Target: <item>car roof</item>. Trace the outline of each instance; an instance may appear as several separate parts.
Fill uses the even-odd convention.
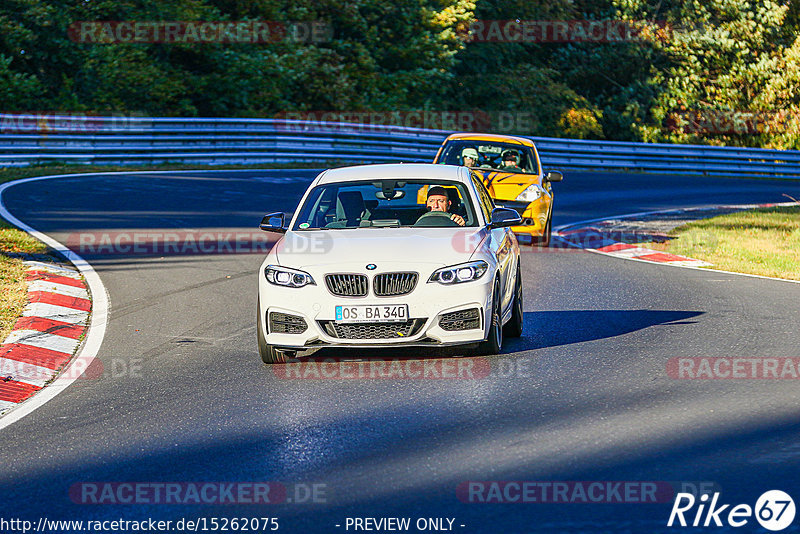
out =
[[[476,133],[463,133],[455,133],[450,135],[445,141],[460,140],[496,142],[500,142],[513,144],[517,144],[530,147],[534,147],[533,141],[529,139],[520,137],[496,134]]]
[[[365,180],[396,179],[415,179],[448,180],[463,182],[469,181],[469,171],[464,167],[458,166],[424,163],[426,164],[382,164],[354,166],[329,169],[320,174],[316,180],[317,184],[323,184],[341,182]]]

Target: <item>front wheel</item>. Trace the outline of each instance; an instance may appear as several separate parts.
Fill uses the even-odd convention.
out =
[[[517,338],[521,336],[523,331],[523,293],[522,286],[521,267],[518,265],[514,290],[514,299],[512,307],[512,315],[509,321],[504,328],[504,335],[510,338]]]
[[[535,243],[537,247],[545,248],[550,246],[552,230],[551,226],[552,220],[552,214],[548,219],[544,230],[542,236],[535,239]]]
[[[263,332],[263,326],[261,314],[260,303],[257,306],[257,338],[259,353],[262,360],[265,364],[275,364],[286,363],[286,355],[282,352],[278,351],[274,346],[267,344]]]
[[[500,286],[499,280],[496,280],[493,292],[492,307],[490,318],[491,322],[487,339],[481,343],[478,348],[479,353],[485,355],[493,355],[497,354],[501,351],[503,339],[502,316]]]

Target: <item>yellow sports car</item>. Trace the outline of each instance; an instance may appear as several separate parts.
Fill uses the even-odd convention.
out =
[[[562,181],[562,173],[555,171],[543,172],[535,144],[527,138],[490,134],[457,133],[449,136],[443,143],[434,159],[434,163],[467,166],[480,176],[495,201],[496,205],[516,210],[523,219],[523,226],[516,226],[511,229],[521,236],[529,236],[533,244],[546,247],[550,244],[553,198],[551,182]]]

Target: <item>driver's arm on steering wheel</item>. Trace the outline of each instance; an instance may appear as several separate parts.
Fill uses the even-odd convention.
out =
[[[419,224],[423,221],[432,217],[435,218],[440,218],[447,221],[448,224],[442,225],[438,224],[434,224],[431,226],[455,226],[457,225],[464,226],[464,222],[458,222],[464,220],[461,216],[443,211],[437,211],[429,211],[421,215],[417,220],[414,226],[430,226],[432,225]]]
[[[457,214],[454,213],[450,215],[450,219],[457,223],[460,226],[465,226],[465,221],[463,217]]]

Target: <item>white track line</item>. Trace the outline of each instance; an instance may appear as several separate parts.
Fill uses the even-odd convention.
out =
[[[83,345],[78,354],[52,383],[32,397],[18,404],[0,400],[0,419],[0,430],[30,414],[60,393],[76,380],[97,356],[104,337],[107,324],[109,305],[107,291],[100,278],[90,264],[79,255],[49,236],[24,223],[9,212],[3,201],[2,194],[8,189],[20,184],[53,179],[74,178],[113,175],[163,175],[197,173],[196,169],[181,171],[132,171],[79,173],[34,177],[17,180],[0,185],[0,215],[14,225],[42,241],[65,256],[78,270],[32,261],[23,262],[30,270],[42,270],[65,276],[79,278],[77,272],[83,275],[92,296],[92,309],[91,322]],[[43,303],[35,303],[27,306],[23,316],[43,316],[77,324],[86,320],[88,313]],[[257,171],[260,169],[231,169],[223,172],[231,173]],[[47,312],[56,311],[56,316]]]
[[[13,402],[0,400],[0,415],[1,415],[5,412],[17,406],[18,406],[18,404]]]
[[[708,205],[685,208],[677,208],[639,212],[606,217],[595,218],[557,226],[552,229],[558,232],[564,229],[572,227],[584,227],[590,224],[610,220],[616,220],[649,215],[693,211],[713,209],[731,209],[738,208],[745,209],[762,207],[762,204],[748,204],[744,205]],[[786,202],[784,203],[775,203],[770,205],[776,207],[784,207],[798,205],[794,202]]]
[[[706,267],[676,263],[658,262],[643,260],[633,257],[627,257],[611,254],[593,249],[585,249],[571,242],[557,234],[562,230],[567,228],[582,227],[594,223],[609,220],[617,220],[626,218],[664,213],[672,213],[682,211],[687,211],[709,209],[716,207],[721,208],[730,208],[746,206],[755,208],[762,206],[760,205],[744,205],[706,206],[687,208],[682,208],[663,210],[656,210],[623,215],[586,220],[573,223],[566,224],[553,228],[555,233],[554,237],[574,248],[576,248],[601,255],[615,257],[620,259],[645,263],[652,265],[661,265],[679,268],[697,270],[705,272],[721,273],[754,278],[800,284],[800,281],[743,273],[728,271],[717,269],[710,269]],[[771,204],[776,207],[792,206],[797,204],[794,202]]]
[[[80,175],[70,174],[25,178],[0,185],[0,215],[10,222],[58,251],[70,261],[84,277],[93,298],[91,320],[84,343],[78,354],[52,383],[27,400],[17,405],[0,418],[0,430],[18,421],[42,406],[63,391],[80,376],[80,370],[85,370],[97,356],[105,334],[108,317],[108,298],[106,289],[97,273],[88,262],[59,242],[47,235],[24,223],[9,212],[3,201],[3,193],[9,188],[26,183],[62,178],[74,178],[103,175],[107,173],[91,173]],[[28,266],[34,266],[31,262],[27,262]]]

